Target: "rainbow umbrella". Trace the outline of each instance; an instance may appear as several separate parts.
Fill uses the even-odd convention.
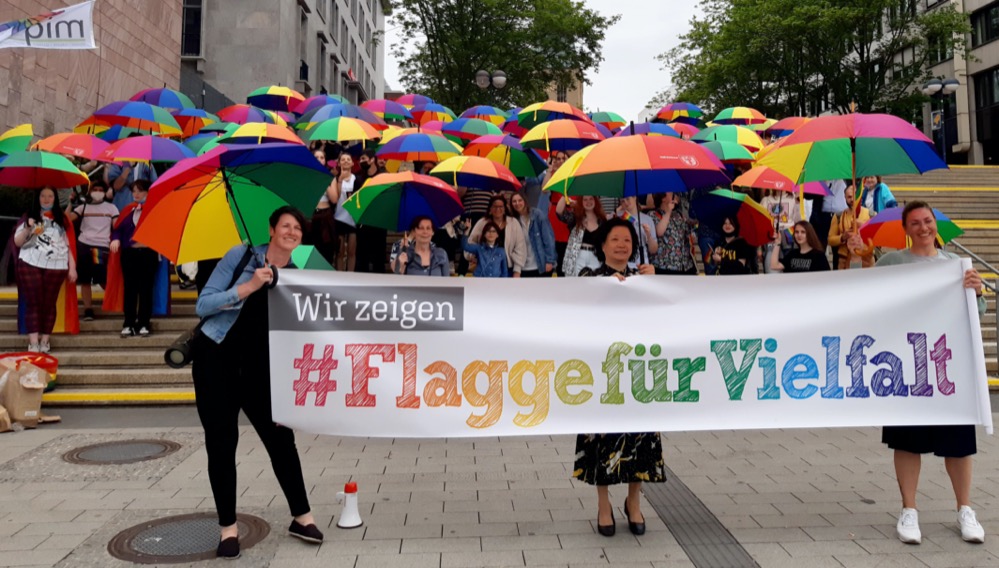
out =
[[[32,149],[50,152],[73,158],[80,158],[88,160],[93,160],[108,147],[108,143],[91,134],[73,133],[60,133],[45,138],[35,144]]]
[[[613,136],[620,137],[637,135],[658,136],[670,136],[680,138],[681,136],[672,126],[660,123],[645,122],[636,124],[632,123],[622,129]]]
[[[521,184],[510,170],[504,166],[485,158],[474,156],[456,156],[442,161],[430,171],[429,175],[445,181],[452,185],[495,192],[508,191],[516,191],[521,188]]]
[[[300,245],[291,252],[291,260],[295,267],[299,269],[318,270],[335,270],[323,256],[316,249],[314,245]]]
[[[201,133],[186,139],[183,144],[197,154],[201,154],[206,145],[209,143],[217,140],[219,136],[215,133],[208,132],[210,133]]]
[[[287,112],[305,100],[305,97],[300,93],[290,88],[282,86],[268,86],[259,88],[251,92],[247,97],[247,104],[266,110]]]
[[[656,115],[656,119],[667,122],[677,122],[694,125],[698,124],[704,116],[703,110],[694,104],[683,102],[676,102],[665,105],[661,108]]]
[[[910,245],[902,223],[902,213],[905,207],[894,207],[885,209],[876,215],[861,227],[860,232],[861,237],[864,242],[873,241],[873,246],[897,249],[903,249]],[[964,234],[963,230],[945,215],[937,209],[932,209],[937,224],[937,240],[941,246]]]
[[[529,105],[521,109],[517,115],[517,121],[520,126],[529,129],[536,127],[542,123],[557,120],[566,120],[581,121],[587,123],[592,123],[588,116],[579,109],[568,103],[553,101],[545,101]]]
[[[190,158],[195,156],[194,152],[186,146],[180,143],[169,139],[156,136],[141,136],[122,139],[109,145],[96,159],[101,161],[112,162],[174,163],[186,158]]]
[[[722,141],[712,140],[714,141],[698,142],[701,146],[707,149],[717,156],[723,163],[734,164],[742,164],[754,162],[754,157],[752,153],[744,147],[734,142]]]
[[[377,156],[387,160],[414,161],[424,161],[439,162],[451,157],[462,155],[461,147],[443,136],[423,133],[415,133],[397,136],[380,147],[377,151]]]
[[[435,177],[408,172],[398,173],[383,173],[369,179],[360,190],[354,192],[346,201],[343,207],[357,223],[386,229],[392,231],[403,231],[408,230],[412,220],[419,216],[429,216],[435,227],[439,227],[459,216],[463,210],[460,197],[454,187]]]
[[[748,107],[731,107],[722,110],[712,120],[715,124],[722,125],[744,125],[762,123],[768,120],[763,114],[756,110]]]
[[[152,248],[176,264],[221,257],[232,247],[242,242],[258,245],[268,242],[269,235],[267,219],[279,206],[290,205],[300,210],[311,211],[333,179],[329,172],[305,146],[297,144],[263,144],[259,145],[220,146],[203,155],[181,161],[159,178],[151,188],[146,208],[148,212],[140,222],[135,235],[136,240]]]
[[[333,94],[324,94],[322,95],[312,96],[297,104],[292,110],[296,114],[301,115],[321,107],[333,104],[350,104],[349,100],[339,95]]]
[[[281,117],[270,111],[245,104],[235,104],[220,110],[217,114],[219,121],[240,124],[244,124],[254,122],[274,124],[286,126],[285,122]]]
[[[522,109],[519,107],[514,107],[507,111],[509,119],[502,124],[501,128],[504,132],[520,138],[525,134],[526,134],[529,129],[519,125],[518,120],[518,115]]]
[[[125,127],[119,125],[115,125],[97,133],[96,136],[103,141],[111,143],[136,135],[148,135],[147,131],[140,130],[135,128]]]
[[[727,185],[730,179],[724,172],[724,165],[710,152],[696,144],[673,137],[630,136],[610,139],[585,148],[569,158],[549,179],[544,189],[569,195],[588,195],[614,197],[639,196],[667,191],[676,192]]]
[[[29,189],[39,189],[49,186],[57,188],[68,188],[80,185],[89,185],[89,178],[67,159],[61,155],[43,151],[19,151],[0,158],[0,185]]]
[[[446,123],[444,121],[436,120],[432,120],[417,126],[418,129],[427,132],[427,131],[440,133],[443,134],[442,130]]]
[[[673,122],[668,125],[682,137],[680,138],[690,139],[701,130],[697,127],[690,124],[679,122]]]
[[[186,138],[199,133],[206,126],[220,122],[220,118],[218,116],[201,109],[194,108],[190,108],[173,112],[173,116],[177,121],[182,131],[182,136]]]
[[[346,117],[338,117],[318,123],[311,129],[307,131],[306,140],[315,141],[319,140],[340,142],[351,141],[374,140],[381,138],[382,134],[368,123],[358,119]]]
[[[745,125],[745,127],[755,132],[761,133],[765,133],[778,121],[774,119],[768,119],[761,123],[749,124]]]
[[[162,136],[181,136],[181,130],[176,120],[166,109],[143,102],[131,101],[118,101],[109,104],[96,111],[92,116],[95,125],[116,126],[136,129],[151,134],[158,134]]]
[[[428,128],[420,127],[400,128],[396,128],[383,131],[380,143],[382,146],[397,137],[409,134],[423,134],[443,137],[443,134],[438,130],[426,129]]]
[[[719,141],[733,142],[741,145],[751,152],[756,152],[762,149],[765,145],[759,135],[748,129],[740,126],[732,125],[720,125],[703,129],[690,138],[696,142]]]
[[[478,137],[488,135],[503,135],[502,130],[497,126],[489,122],[478,119],[470,118],[459,118],[451,122],[442,125],[441,131],[446,137],[459,144],[464,144]]]
[[[225,122],[218,122],[203,127],[198,133],[207,133],[226,134],[232,132],[241,125],[237,123]]]
[[[474,118],[486,121],[497,126],[502,126],[510,117],[509,113],[496,107],[488,105],[476,105],[465,110],[458,118]]]
[[[0,155],[6,155],[15,152],[26,151],[29,147],[34,134],[32,124],[28,123],[14,127],[0,135]]]
[[[765,189],[788,192],[799,192],[799,186],[791,179],[777,171],[765,166],[755,166],[732,181],[732,187],[743,187],[759,189]],[[800,188],[805,193],[819,195],[829,195],[828,189],[822,184],[818,182],[807,182]]]
[[[774,220],[767,210],[746,194],[725,189],[716,189],[694,200],[692,205],[691,216],[703,223],[720,231],[725,218],[736,219],[740,227],[740,235],[750,246],[762,246],[772,241],[775,235],[774,228]]]
[[[593,122],[601,125],[610,130],[614,130],[625,126],[629,123],[622,116],[614,112],[602,111],[597,111],[599,112],[587,113],[588,118]]]
[[[766,131],[767,135],[781,138],[789,135],[812,119],[806,117],[794,116],[781,119],[769,127]]]
[[[197,107],[190,98],[185,94],[175,90],[167,88],[152,88],[142,90],[132,96],[129,100],[134,101],[143,102],[170,110],[193,109]]]
[[[766,165],[799,182],[839,179],[857,179],[868,176],[920,173],[936,169],[944,169],[948,166],[941,160],[932,142],[920,131],[907,122],[892,115],[855,113],[846,115],[826,116],[813,119],[793,133],[779,141],[780,146],[758,159],[758,165]]]
[[[465,147],[463,154],[467,156],[476,156],[486,158],[505,166],[516,176],[522,178],[535,177],[541,175],[547,168],[547,164],[534,149],[525,149],[517,138],[508,134],[506,135],[489,135],[480,137],[473,140]]]
[[[335,118],[342,117],[354,118],[366,122],[377,130],[384,130],[388,128],[387,123],[372,112],[359,106],[348,104],[338,104],[334,105],[327,105],[310,111],[302,116],[295,125],[295,129],[304,130],[310,129],[318,123]]]
[[[416,124],[424,124],[431,121],[451,122],[457,118],[454,112],[446,106],[436,103],[430,103],[422,105],[414,106],[410,111]]]
[[[405,94],[396,99],[396,102],[404,106],[409,109],[413,109],[415,107],[436,103],[433,99],[424,95],[411,93],[409,94]]]
[[[374,99],[363,102],[360,106],[365,109],[370,111],[383,120],[401,122],[415,120],[409,109],[397,102],[385,99]]]
[[[261,123],[246,123],[235,128],[219,137],[219,142],[229,144],[251,144],[284,143],[303,144],[302,140],[286,127],[273,124]]]
[[[521,139],[521,144],[526,148],[533,148],[547,152],[556,151],[576,151],[604,140],[603,136],[592,123],[579,120],[563,119],[557,119],[549,122],[541,122],[525,134]]]

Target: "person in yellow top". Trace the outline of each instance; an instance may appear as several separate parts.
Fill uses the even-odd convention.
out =
[[[837,269],[846,269],[858,267],[869,268],[875,265],[873,241],[864,242],[860,236],[860,227],[870,220],[870,210],[862,206],[857,208],[855,202],[856,184],[849,184],[844,194],[847,205],[847,209],[833,217],[829,230],[828,243],[830,247],[838,247]]]

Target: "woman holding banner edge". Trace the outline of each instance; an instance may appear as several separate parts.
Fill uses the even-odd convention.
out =
[[[972,475],[972,457],[977,451],[975,425],[940,425],[936,426],[883,426],[882,442],[894,451],[894,464],[903,506],[896,528],[898,538],[904,543],[919,544],[921,540],[916,501],[922,454],[929,453],[942,457],[954,491],[958,509],[957,518],[963,540],[974,543],[984,543],[985,531],[977,520],[975,512],[971,507],[970,494]],[[957,255],[938,249],[936,220],[931,206],[921,201],[911,201],[905,207],[902,214],[903,227],[912,245],[907,249],[888,253],[877,262],[877,266],[883,266],[959,259]],[[979,314],[984,314],[986,305],[983,293],[981,275],[972,267],[964,273],[963,286],[976,292]]]
[[[208,471],[221,529],[217,557],[235,558],[240,555],[236,509],[236,450],[239,438],[238,417],[240,409],[247,415],[270,457],[275,475],[289,504],[293,519],[287,533],[304,541],[317,544],[323,542],[323,535],[315,525],[292,430],[274,423],[271,412],[267,289],[276,278],[272,267],[291,267],[291,253],[301,242],[305,218],[296,208],[285,206],[274,211],[270,218],[270,243],[250,249],[246,244],[234,247],[220,260],[197,301],[197,312],[203,319],[200,333],[195,336],[193,374],[198,414],[205,431],[205,446],[208,457]]]
[[[631,533],[637,535],[645,534],[645,521],[640,509],[641,482],[662,482],[666,480],[661,440],[658,432],[633,433],[578,434],[573,477],[597,486],[598,504],[597,532],[606,537],[614,536],[616,529],[612,506],[609,499],[609,484],[628,483],[628,495],[623,508]],[[600,245],[595,251],[602,265],[598,269],[584,268],[578,276],[612,276],[621,280],[637,274],[646,275],[656,274],[651,264],[642,264],[632,269],[627,264],[637,256],[638,235],[631,221],[615,217],[602,224],[598,234]]]

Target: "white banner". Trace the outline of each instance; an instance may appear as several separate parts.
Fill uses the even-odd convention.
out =
[[[331,435],[395,437],[447,437],[619,432],[937,424],[980,424],[992,429],[980,327],[973,292],[963,289],[960,260],[904,266],[808,274],[708,277],[635,276],[621,282],[614,278],[500,279],[439,278],[284,270],[269,297],[272,400],[275,421],[298,430]]]
[[[0,24],[0,48],[23,47],[49,49],[92,49],[96,47],[93,25],[92,10],[94,2],[90,1],[59,9],[30,18]]]

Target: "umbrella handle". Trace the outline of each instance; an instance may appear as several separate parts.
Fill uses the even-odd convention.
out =
[[[266,285],[267,289],[271,289],[275,288],[277,284],[279,279],[279,275],[278,268],[274,265],[267,266],[271,269],[273,276],[272,280]]]

